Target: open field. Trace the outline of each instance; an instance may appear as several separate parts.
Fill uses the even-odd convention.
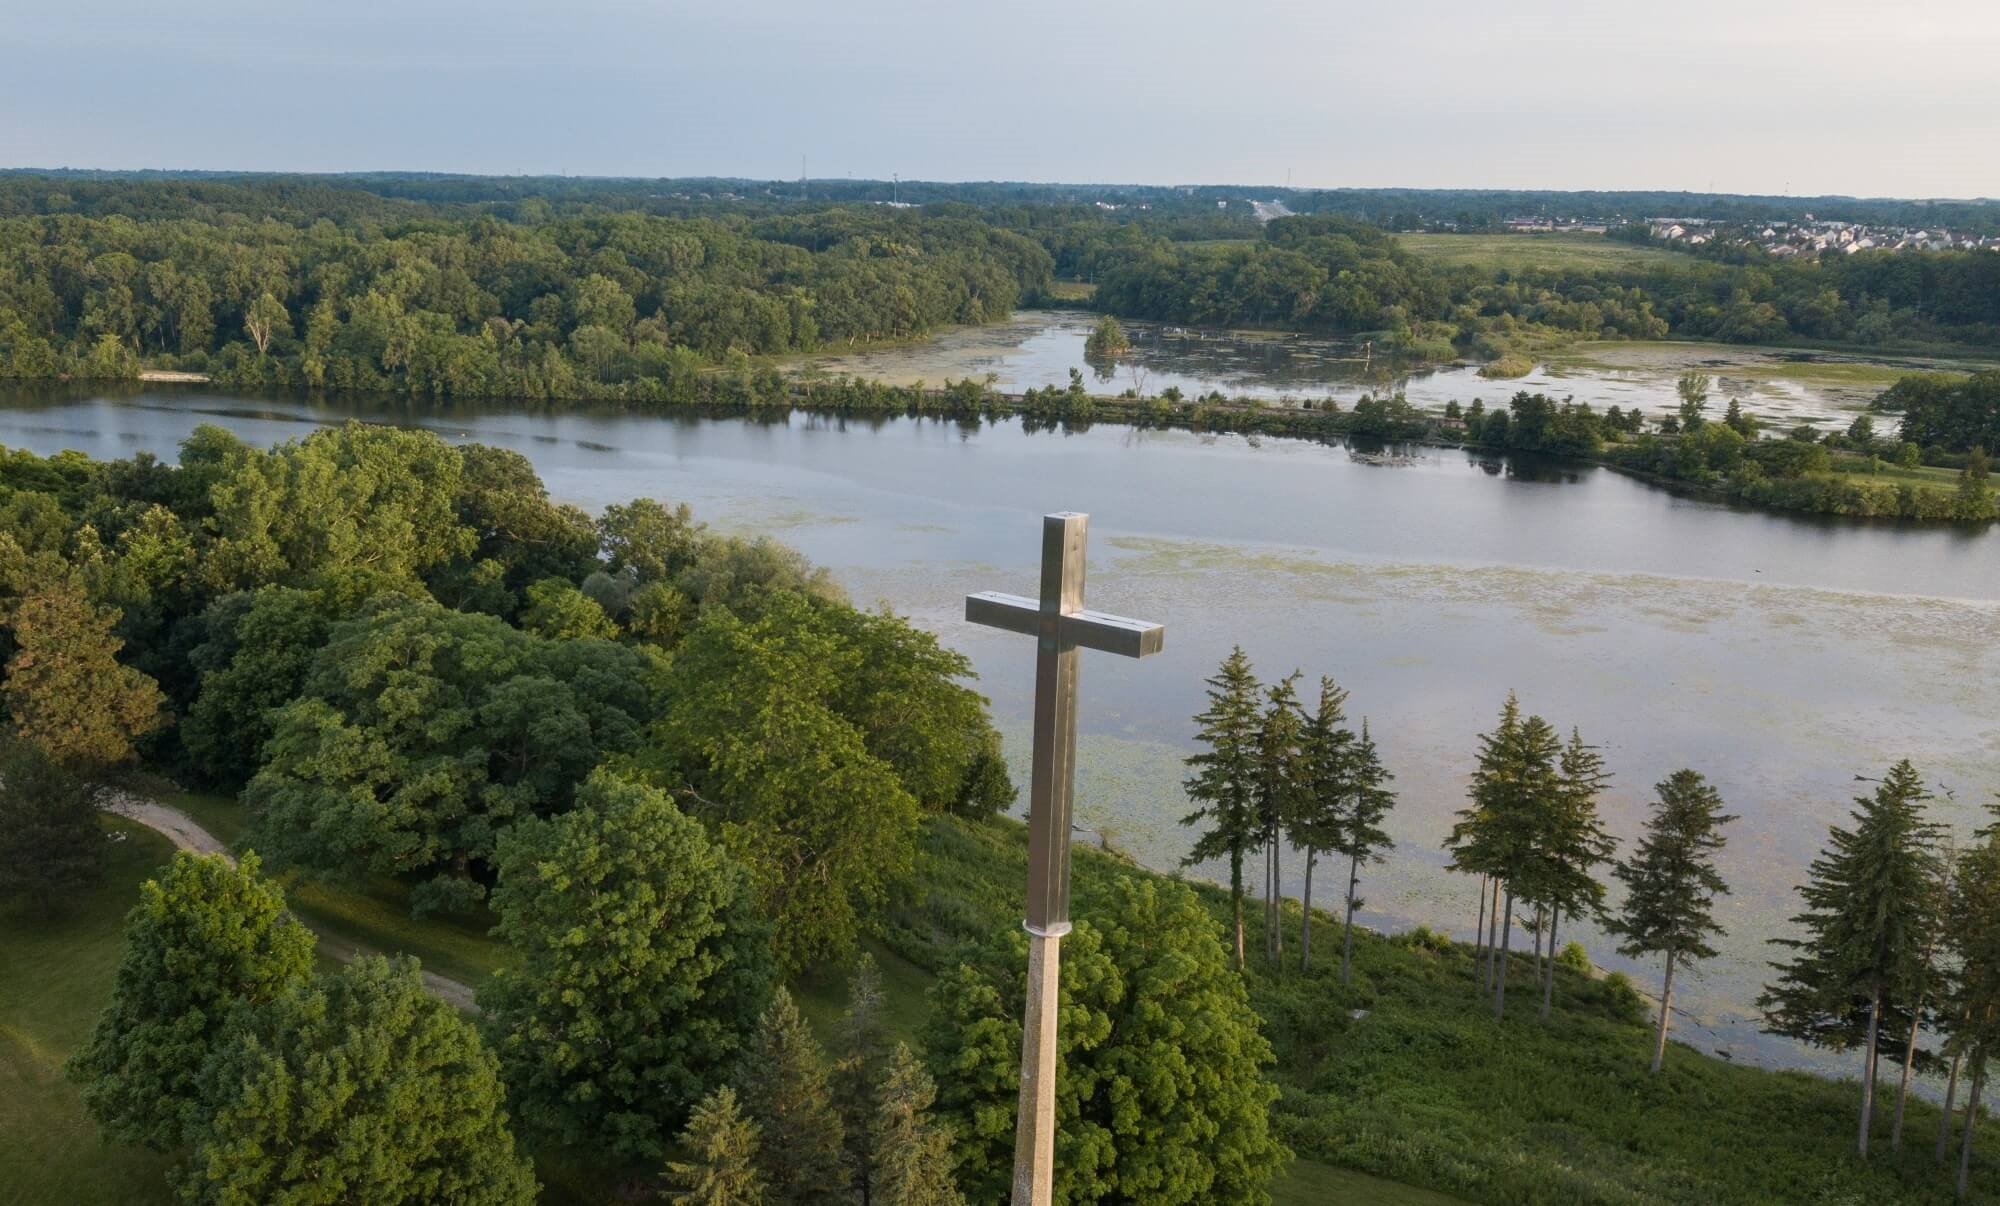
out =
[[[1601,235],[1561,233],[1539,234],[1440,234],[1416,233],[1396,235],[1397,243],[1411,253],[1445,266],[1471,266],[1487,270],[1594,269],[1646,266],[1676,260],[1673,252],[1616,241]]]

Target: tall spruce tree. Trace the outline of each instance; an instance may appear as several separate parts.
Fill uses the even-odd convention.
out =
[[[1499,942],[1489,943],[1490,977],[1496,1019],[1503,1018],[1515,899],[1520,889],[1534,890],[1535,853],[1561,800],[1560,758],[1561,744],[1554,729],[1539,716],[1521,716],[1517,698],[1510,693],[1493,732],[1480,736],[1481,751],[1469,791],[1471,806],[1461,811],[1447,843],[1455,869],[1471,870],[1493,878],[1497,895],[1504,888],[1504,902],[1495,907]]]
[[[733,1089],[723,1085],[697,1103],[680,1138],[682,1145],[693,1153],[688,1161],[668,1163],[668,1174],[678,1187],[673,1200],[691,1206],[764,1206],[769,1200],[757,1162],[762,1145],[758,1124],[743,1114]]]
[[[1260,720],[1257,681],[1241,646],[1235,647],[1214,676],[1207,680],[1209,707],[1193,719],[1200,727],[1194,739],[1208,748],[1185,759],[1192,772],[1185,784],[1186,795],[1200,806],[1181,821],[1188,826],[1207,824],[1182,862],[1184,867],[1219,858],[1228,859],[1234,925],[1234,966],[1240,971],[1244,967],[1243,868],[1245,854],[1257,844],[1259,831],[1256,798],[1258,784]]]
[[[1594,870],[1611,858],[1616,843],[1603,828],[1596,801],[1610,778],[1601,756],[1574,729],[1558,760],[1559,785],[1557,795],[1537,834],[1538,904],[1548,912],[1548,958],[1543,970],[1540,1016],[1546,1022],[1552,1013],[1556,942],[1562,918],[1585,914],[1602,917],[1606,889]]]
[[[1380,824],[1395,804],[1395,795],[1387,786],[1395,777],[1382,765],[1365,717],[1360,736],[1353,749],[1347,806],[1342,817],[1334,850],[1349,857],[1343,925],[1341,983],[1350,983],[1353,916],[1362,903],[1356,894],[1360,867],[1366,863],[1383,861],[1383,851],[1393,847],[1393,841]]]
[[[862,953],[850,982],[849,1005],[836,1031],[836,1061],[833,1078],[833,1102],[841,1120],[847,1176],[856,1198],[865,1206],[873,1203],[876,1158],[874,1117],[879,1086],[886,1071],[890,1050],[890,1039],[884,1011],[885,1001],[879,970],[871,955]]]
[[[1256,800],[1258,837],[1264,857],[1265,952],[1268,963],[1276,968],[1282,957],[1282,879],[1281,856],[1290,822],[1298,815],[1307,785],[1303,754],[1304,723],[1296,693],[1298,670],[1268,689],[1258,736],[1258,768]]]
[[[1321,677],[1319,702],[1306,726],[1303,740],[1305,784],[1295,800],[1299,811],[1289,824],[1293,842],[1302,849],[1306,859],[1299,962],[1302,971],[1310,969],[1312,926],[1312,889],[1318,855],[1333,850],[1340,839],[1340,827],[1350,793],[1354,734],[1343,725],[1346,694],[1330,677]]]
[[[1656,785],[1657,803],[1633,857],[1618,864],[1613,873],[1627,886],[1622,912],[1608,924],[1611,932],[1625,939],[1618,950],[1629,957],[1664,956],[1665,966],[1651,1072],[1662,1070],[1667,1040],[1675,970],[1716,955],[1708,939],[1726,934],[1713,917],[1714,898],[1729,891],[1713,860],[1725,843],[1720,828],[1738,818],[1724,814],[1722,797],[1698,772],[1683,768]]]
[[[833,1102],[830,1072],[826,1056],[802,1018],[788,990],[780,986],[763,1015],[738,1079],[742,1108],[762,1129],[757,1165],[767,1186],[767,1197],[777,1206],[815,1206],[846,1201],[846,1171],[843,1164],[843,1126]]]
[[[1964,1062],[1970,1082],[1960,1140],[1957,1192],[1962,1200],[1968,1187],[1974,1126],[1989,1060],[2000,1047],[2000,807],[1995,807],[1996,822],[1979,831],[1978,841],[1959,858],[1947,903],[1946,930],[1958,970],[1945,1003],[1947,1051]],[[1944,1143],[1941,1138],[1938,1155],[1944,1157]]]
[[[1807,910],[1793,920],[1806,932],[1803,938],[1773,940],[1796,954],[1790,960],[1773,964],[1780,976],[1759,999],[1766,1031],[1835,1051],[1863,1047],[1862,1097],[1857,1142],[1860,1155],[1866,1157],[1873,1117],[1876,1065],[1884,1003],[1907,999],[1919,977],[1931,888],[1937,874],[1936,828],[1924,819],[1923,805],[1931,797],[1914,767],[1906,759],[1894,764],[1872,795],[1856,797],[1852,828],[1831,827],[1826,849],[1811,864],[1809,881],[1799,889]]]
[[[1517,698],[1510,691],[1493,733],[1481,736],[1481,762],[1469,791],[1469,806],[1458,811],[1445,845],[1451,871],[1480,876],[1477,975],[1482,988],[1489,982],[1491,961],[1496,942],[1488,938],[1489,920],[1497,933],[1497,907],[1488,910],[1489,894],[1497,901],[1498,884],[1503,869],[1500,847],[1499,785],[1485,772],[1489,764],[1497,775],[1503,752],[1517,742],[1521,720]]]
[[[931,1077],[907,1044],[898,1042],[878,1094],[873,1145],[878,1158],[875,1200],[882,1206],[964,1206],[965,1201],[952,1174],[956,1164],[952,1129],[931,1116],[937,1090]]]

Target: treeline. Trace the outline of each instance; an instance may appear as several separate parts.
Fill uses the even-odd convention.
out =
[[[1902,440],[1930,449],[1961,454],[1976,448],[2000,450],[2000,371],[1983,371],[1960,380],[1937,374],[1915,374],[1902,378],[1873,402],[1872,410],[1901,415],[1898,432]]]
[[[121,193],[139,193],[139,216],[56,214],[0,218],[0,377],[132,376],[140,362],[205,372],[226,384],[388,391],[425,396],[578,398],[680,379],[725,359],[920,335],[943,324],[993,321],[1048,283],[1051,262],[1036,243],[976,218],[850,207],[793,215],[667,218],[633,213],[553,217],[522,212],[514,221],[389,203],[340,190],[267,186],[240,198],[223,186],[120,184]],[[249,214],[228,207],[239,198],[250,202]]]
[[[1520,270],[1436,267],[1399,249],[1381,229],[1331,216],[1280,218],[1264,225],[1261,238],[1218,243],[1178,241],[1131,225],[1100,224],[1093,238],[1057,252],[1059,266],[1098,285],[1093,303],[1117,315],[1197,325],[1282,328],[1382,335],[1389,350],[1430,359],[1464,353],[1490,358],[1534,337],[1655,339],[1670,336],[1755,344],[1795,339],[1868,345],[1947,342],[1990,347],[2000,342],[2000,253],[1976,251],[1831,254],[1817,261],[1741,265],[1694,259],[1612,267]]]

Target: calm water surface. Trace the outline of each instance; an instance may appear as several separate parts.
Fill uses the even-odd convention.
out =
[[[963,624],[961,597],[980,588],[1032,592],[1041,513],[1068,508],[1092,513],[1089,603],[1167,624],[1167,652],[1143,663],[1086,656],[1078,808],[1082,822],[1155,867],[1173,867],[1188,846],[1179,783],[1205,676],[1239,642],[1264,676],[1334,674],[1369,720],[1400,791],[1390,862],[1366,872],[1364,922],[1392,929],[1423,922],[1468,936],[1475,911],[1473,884],[1444,872],[1439,845],[1462,801],[1475,741],[1511,688],[1530,709],[1602,746],[1617,776],[1604,809],[1621,840],[1638,833],[1653,784],[1684,764],[1706,772],[1741,818],[1724,854],[1726,950],[1678,994],[1688,1040],[1762,1062],[1810,1066],[1815,1057],[1759,1036],[1748,1021],[1772,937],[1796,909],[1793,886],[1863,775],[1907,755],[1956,794],[1940,811],[1964,832],[2000,783],[2000,536],[1946,529],[1840,525],[1760,515],[1675,497],[1602,470],[1532,472],[1449,452],[1398,469],[1355,464],[1340,447],[1104,427],[1075,434],[899,418],[867,423],[797,415],[783,421],[453,410],[165,392],[63,399],[0,393],[0,443],[46,453],[72,447],[103,458],[173,450],[199,422],[220,423],[257,444],[289,439],[347,416],[402,423],[527,454],[557,496],[592,508],[642,495],[687,502],[719,529],[774,532],[834,570],[859,602],[887,601],[974,658],[1023,783],[1032,661],[1026,640]],[[1575,928],[1597,961],[1653,983],[1656,969],[1628,967],[1600,932]]]
[[[1935,368],[1966,370],[1988,364],[1905,360],[1889,362],[1825,353],[1690,343],[1584,344],[1514,380],[1483,379],[1471,363],[1401,368],[1352,340],[1302,334],[1193,329],[1137,320],[1122,323],[1133,346],[1127,356],[1115,361],[1088,362],[1083,350],[1096,316],[1076,311],[1020,311],[1007,322],[949,330],[924,342],[814,358],[823,371],[906,384],[987,377],[1005,392],[1065,384],[1074,368],[1096,392],[1117,393],[1129,388],[1150,395],[1174,386],[1190,397],[1216,391],[1268,400],[1333,398],[1348,406],[1363,394],[1404,393],[1413,404],[1429,409],[1483,400],[1490,408],[1523,389],[1587,401],[1600,411],[1614,404],[1656,416],[1676,409],[1676,378],[1688,368],[1710,373],[1717,413],[1734,396],[1752,413],[1785,428],[1800,422],[1843,428],[1900,373]]]

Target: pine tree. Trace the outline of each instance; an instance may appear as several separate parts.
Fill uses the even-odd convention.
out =
[[[860,1203],[870,1206],[875,1184],[874,1116],[878,1089],[887,1066],[890,1046],[880,974],[874,959],[864,952],[850,981],[849,1004],[836,1032],[836,1061],[832,1083],[834,1105],[841,1120],[847,1176]]]
[[[1331,678],[1321,677],[1319,703],[1307,725],[1303,739],[1305,783],[1297,798],[1298,812],[1290,824],[1292,839],[1304,852],[1306,859],[1300,952],[1301,971],[1310,969],[1313,879],[1319,854],[1333,850],[1340,837],[1340,825],[1351,789],[1350,781],[1354,734],[1343,725],[1346,694]]]
[[[1559,786],[1552,810],[1547,813],[1537,835],[1538,890],[1536,903],[1548,912],[1548,958],[1542,983],[1541,1019],[1547,1021],[1552,1011],[1556,942],[1562,919],[1583,913],[1602,917],[1605,890],[1594,869],[1610,859],[1616,844],[1603,828],[1597,809],[1597,798],[1610,778],[1599,753],[1584,744],[1578,731],[1574,730],[1558,762]]]
[[[1258,766],[1256,801],[1258,837],[1265,859],[1265,942],[1267,963],[1277,967],[1282,955],[1282,886],[1281,855],[1290,821],[1298,815],[1307,786],[1303,755],[1304,726],[1295,687],[1301,672],[1295,672],[1268,689],[1257,740]]]
[[[1240,645],[1226,658],[1216,676],[1207,680],[1209,707],[1193,719],[1200,727],[1194,740],[1209,747],[1185,760],[1193,772],[1185,784],[1186,795],[1200,806],[1181,821],[1190,826],[1208,823],[1181,864],[1188,866],[1219,858],[1228,859],[1234,924],[1234,964],[1239,971],[1244,967],[1243,871],[1244,855],[1257,841],[1259,829],[1256,802],[1260,724],[1257,681]]]
[[[1493,922],[1498,931],[1498,943],[1488,943],[1495,1017],[1503,1018],[1515,899],[1520,889],[1535,890],[1535,852],[1562,795],[1558,763],[1562,747],[1554,729],[1539,716],[1521,717],[1517,699],[1510,693],[1493,733],[1481,735],[1481,753],[1469,792],[1473,806],[1460,812],[1446,846],[1453,854],[1453,868],[1485,874],[1494,880],[1496,898],[1504,888],[1504,903],[1497,901]]]
[[[669,1163],[667,1172],[679,1188],[673,1200],[692,1206],[763,1206],[768,1200],[764,1181],[758,1170],[758,1158],[762,1146],[758,1124],[742,1114],[734,1091],[725,1085],[712,1092],[693,1109],[680,1143],[694,1153],[690,1161]]]
[[[955,1157],[952,1128],[933,1119],[930,1111],[937,1095],[933,1080],[906,1043],[897,1043],[881,1088],[875,1118],[873,1144],[877,1157],[875,1198],[884,1206],[963,1206],[965,1200],[954,1180]]]
[[[1975,1119],[1989,1059],[2000,1046],[2000,806],[1995,807],[1996,822],[1979,831],[1979,842],[1960,857],[1949,890],[1945,930],[1958,967],[1945,1006],[1947,1049],[1953,1056],[1955,1070],[1961,1060],[1971,1076],[1960,1146],[1957,1191],[1962,1200],[1967,1190]],[[1938,1153],[1941,1162],[1945,1154],[1945,1139],[1941,1134]]]
[[[236,1005],[267,1002],[305,982],[313,970],[314,938],[287,913],[280,889],[260,876],[257,856],[247,853],[234,867],[221,857],[180,853],[160,877],[141,885],[141,899],[125,920],[123,954],[112,996],[85,1045],[70,1058],[66,1072],[83,1086],[83,1102],[108,1137],[167,1151],[179,1146],[201,1114],[199,1079],[205,1062],[225,1043],[226,1022]]]
[[[1664,956],[1665,969],[1651,1072],[1658,1073],[1663,1065],[1670,1016],[1674,970],[1716,956],[1709,939],[1726,933],[1713,917],[1713,900],[1729,890],[1713,863],[1715,854],[1725,846],[1720,827],[1738,818],[1724,814],[1722,797],[1698,772],[1683,768],[1655,786],[1658,802],[1633,857],[1613,869],[1628,890],[1621,914],[1607,928],[1625,939],[1618,950],[1629,957]]]
[[[90,786],[32,745],[19,744],[0,757],[0,836],[0,901],[12,897],[25,899],[43,919],[54,917],[79,898],[103,876],[106,838]]]
[[[1780,975],[1759,999],[1766,1031],[1837,1051],[1862,1046],[1864,1053],[1858,1151],[1867,1156],[1880,1029],[1885,1003],[1906,998],[1919,973],[1930,886],[1936,878],[1935,828],[1923,818],[1923,804],[1930,796],[1913,766],[1906,760],[1894,764],[1873,795],[1856,798],[1852,829],[1831,827],[1827,849],[1811,864],[1810,881],[1799,889],[1808,909],[1793,920],[1806,931],[1806,938],[1773,940],[1797,953],[1791,960],[1773,965]]]
[[[1333,850],[1349,857],[1345,908],[1343,918],[1342,985],[1349,984],[1352,940],[1353,916],[1363,903],[1355,896],[1362,864],[1383,862],[1383,851],[1393,847],[1393,841],[1380,825],[1395,802],[1395,794],[1386,787],[1395,777],[1383,766],[1364,717],[1360,738],[1353,749],[1348,802]]]
[[[843,1127],[833,1103],[830,1072],[824,1052],[803,1020],[788,990],[780,986],[761,1018],[758,1031],[739,1077],[742,1107],[762,1130],[758,1168],[768,1188],[767,1195],[776,1206],[807,1206],[844,1201]]]

